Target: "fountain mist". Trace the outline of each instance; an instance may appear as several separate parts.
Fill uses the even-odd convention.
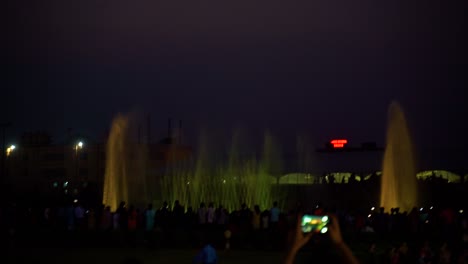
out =
[[[171,203],[177,200],[184,205],[195,206],[202,202],[206,203],[213,202],[230,210],[238,209],[242,203],[246,203],[250,208],[257,204],[264,208],[269,208],[275,199],[282,200],[274,190],[273,186],[281,169],[280,153],[269,134],[265,134],[262,158],[257,160],[254,153],[249,153],[245,148],[246,144],[241,139],[240,133],[234,133],[227,159],[221,162],[219,158],[209,154],[216,152],[210,149],[206,136],[201,138],[196,158],[190,162],[179,162],[177,166],[172,166],[160,179],[161,191],[161,198],[166,199]]]
[[[417,204],[417,188],[415,164],[413,153],[413,145],[406,122],[405,116],[401,107],[398,103],[392,102],[389,107],[388,123],[386,139],[386,146],[383,161],[383,169],[381,183],[381,188],[380,205],[387,209],[399,207],[402,210],[408,210]]]
[[[148,195],[146,175],[147,173],[146,167],[147,163],[147,147],[143,144],[138,144],[132,141],[132,125],[130,116],[118,115],[113,121],[107,143],[105,176],[104,181],[103,204],[110,206],[112,210],[116,209],[121,201],[137,204],[148,201],[149,195]]]

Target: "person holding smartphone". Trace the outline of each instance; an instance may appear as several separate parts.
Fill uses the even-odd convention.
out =
[[[328,232],[330,239],[337,250],[340,254],[342,261],[342,263],[353,264],[359,263],[358,259],[354,256],[352,252],[348,246],[343,240],[340,229],[338,220],[335,215],[329,215],[331,220],[328,227]],[[298,218],[291,246],[288,251],[283,263],[284,264],[290,264],[294,263],[295,258],[298,252],[311,238],[313,236],[319,232],[314,232],[304,233],[301,225],[302,221],[302,214]]]

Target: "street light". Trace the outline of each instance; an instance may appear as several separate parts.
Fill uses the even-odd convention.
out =
[[[7,157],[11,155],[10,154],[16,149],[16,146],[14,145],[12,145],[6,149],[6,153]]]
[[[10,122],[6,122],[8,123],[0,123],[1,139],[1,152],[0,173],[1,177],[0,180],[0,184],[2,184],[6,174],[5,167],[7,153],[5,144],[5,140],[6,132],[7,128],[11,126],[13,124]]]
[[[85,144],[81,141],[80,141],[76,143],[74,148],[75,150],[75,154],[76,170],[76,179],[74,180],[78,180],[79,176],[79,162],[78,151],[82,149],[84,145]]]
[[[5,169],[4,167],[5,171],[4,172],[6,177],[8,177],[9,171],[10,156],[12,152],[16,149],[16,146],[14,145],[10,145],[6,150],[6,156],[5,165]]]
[[[75,150],[78,151],[78,149],[82,149],[84,144],[82,143],[84,142],[80,141],[75,145]]]

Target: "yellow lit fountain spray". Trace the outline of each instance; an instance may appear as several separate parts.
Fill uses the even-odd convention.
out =
[[[111,207],[112,211],[116,209],[121,201],[125,201],[128,204],[133,204],[146,203],[149,199],[147,189],[146,172],[147,158],[146,154],[147,150],[145,144],[138,144],[132,141],[132,130],[131,119],[129,116],[119,115],[113,120],[107,143],[106,160],[106,165],[104,181],[103,204]]]
[[[387,134],[385,151],[383,161],[383,169],[381,183],[381,190],[380,205],[387,210],[399,207],[401,211],[408,210],[417,205],[417,188],[415,164],[412,142],[403,111],[400,105],[393,101],[389,106]]]

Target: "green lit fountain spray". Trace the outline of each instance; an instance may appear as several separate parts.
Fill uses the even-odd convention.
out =
[[[201,136],[196,158],[188,165],[175,168],[161,178],[160,184],[162,197],[170,202],[177,200],[184,205],[197,207],[202,201],[206,204],[213,202],[217,205],[221,205],[229,211],[239,209],[242,203],[252,208],[256,203],[262,208],[269,208],[275,198],[282,202],[281,197],[275,197],[276,192],[272,188],[276,182],[274,177],[279,175],[281,168],[281,155],[271,135],[267,133],[264,138],[264,145],[261,159],[257,160],[254,153],[248,153],[240,133],[236,132],[233,136],[227,162],[219,161],[209,153],[213,153],[206,136]]]

